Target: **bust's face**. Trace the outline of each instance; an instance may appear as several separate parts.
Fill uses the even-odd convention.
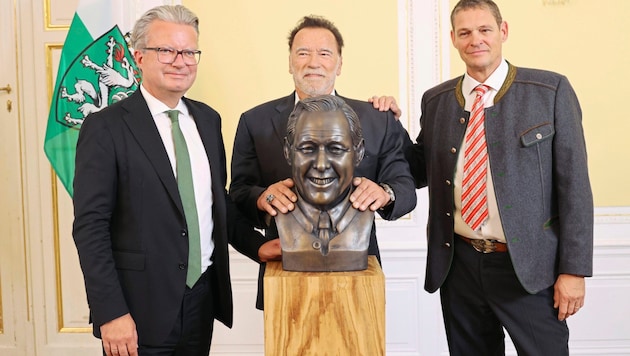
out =
[[[350,128],[347,120],[341,111],[333,112],[305,112],[298,118],[295,130],[294,144],[289,154],[289,160],[292,167],[292,174],[298,193],[306,202],[323,210],[333,207],[352,182],[357,153],[353,147]]]

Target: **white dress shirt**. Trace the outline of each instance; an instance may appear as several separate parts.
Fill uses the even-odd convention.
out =
[[[465,140],[460,148],[456,168],[454,183],[454,202],[455,206],[454,219],[455,224],[454,229],[457,234],[473,239],[490,239],[505,242],[505,237],[501,222],[492,179],[489,159],[487,166],[487,180],[486,184],[487,190],[488,218],[481,226],[479,230],[473,231],[470,227],[463,219],[461,213],[462,178],[463,174],[464,156],[466,145]],[[484,84],[491,87],[483,98],[484,102],[484,108],[492,107],[494,103],[494,98],[506,79],[508,71],[508,63],[503,59],[500,65],[484,83],[480,83],[465,73],[462,85],[462,89],[465,100],[465,110],[470,112],[476,96],[474,89],[480,84]]]
[[[211,175],[209,161],[202,141],[193,118],[190,114],[186,106],[181,99],[175,108],[170,108],[153,96],[141,85],[140,90],[146,101],[162,140],[171,164],[174,176],[177,177],[175,151],[172,134],[172,123],[165,111],[172,110],[179,110],[179,124],[187,145],[191,162],[193,181],[200,233],[201,255],[201,265],[203,273],[212,263],[211,258],[215,244],[212,239],[213,228],[212,211],[213,198],[212,194]]]

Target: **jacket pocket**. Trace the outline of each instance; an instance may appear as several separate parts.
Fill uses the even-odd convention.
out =
[[[548,178],[551,173],[551,169],[549,159],[553,154],[547,152],[550,148],[551,144],[541,145],[546,142],[549,143],[555,134],[555,130],[552,123],[546,122],[532,127],[523,132],[520,137],[521,144],[531,153],[535,154],[538,168],[538,176],[540,191],[540,196],[541,210],[544,214],[548,214],[546,202],[546,197],[545,188],[547,185]],[[534,188],[533,181],[532,182],[532,189]]]
[[[537,126],[531,128],[521,134],[521,144],[525,147],[529,147],[547,140],[551,139],[555,133],[555,129],[551,123],[544,123]]]
[[[113,255],[115,263],[117,269],[138,270],[144,270],[145,266],[145,254],[140,252],[113,251]]]

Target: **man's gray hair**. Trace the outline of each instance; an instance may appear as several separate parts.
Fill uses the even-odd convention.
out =
[[[142,15],[136,22],[131,34],[131,45],[136,50],[141,50],[147,46],[147,40],[149,27],[151,23],[158,20],[167,22],[192,26],[199,35],[199,19],[194,13],[184,6],[180,5],[163,5],[152,8]]]

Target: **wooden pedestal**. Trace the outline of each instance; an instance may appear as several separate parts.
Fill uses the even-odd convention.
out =
[[[376,356],[385,354],[385,282],[383,273],[375,257],[369,256],[368,267],[365,271],[345,272],[299,272],[283,271],[281,262],[273,262],[267,263],[264,279],[264,302],[265,356],[323,355],[353,355],[361,355]]]

